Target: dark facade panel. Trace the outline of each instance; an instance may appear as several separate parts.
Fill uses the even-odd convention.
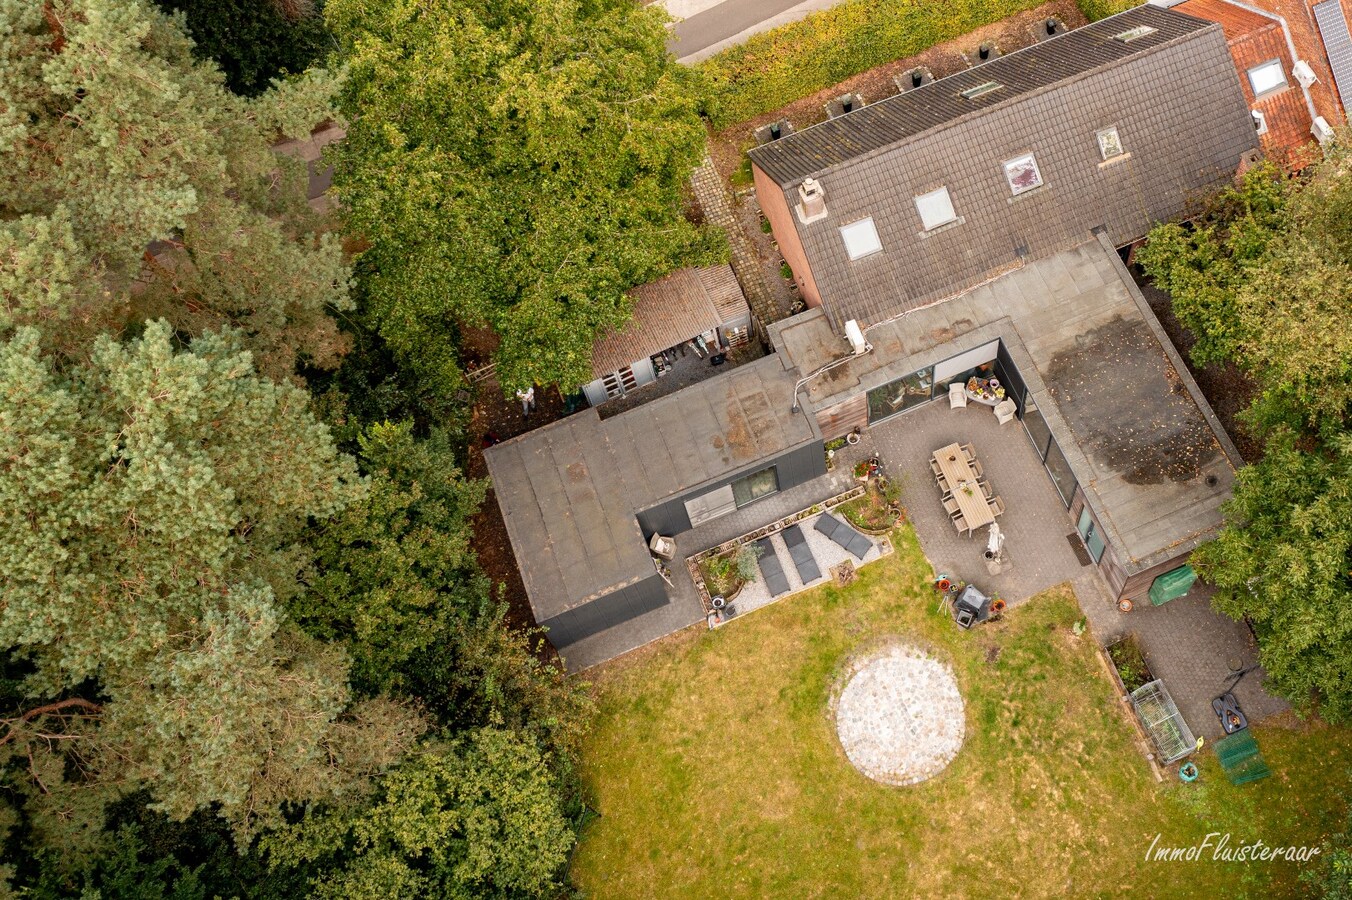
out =
[[[692,528],[685,506],[685,501],[733,483],[746,475],[773,466],[777,469],[778,490],[782,492],[825,474],[824,443],[818,439],[779,456],[757,462],[752,466],[733,475],[710,482],[639,513],[637,519],[646,539],[655,534],[678,535]]]
[[[548,629],[548,636],[557,650],[590,636],[659,608],[669,603],[664,583],[655,570],[651,577],[574,608],[540,623]]]

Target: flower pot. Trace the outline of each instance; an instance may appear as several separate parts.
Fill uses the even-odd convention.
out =
[[[857,433],[852,432],[847,435],[846,440],[847,444],[852,445],[850,446],[857,445],[861,439]]]

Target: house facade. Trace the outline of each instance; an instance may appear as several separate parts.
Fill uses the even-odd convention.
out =
[[[903,428],[907,412],[942,398],[977,371],[997,375],[1017,413],[1003,428],[1010,441],[1028,442],[1065,508],[1067,521],[1114,597],[1139,597],[1217,530],[1240,459],[1126,270],[1117,249],[1142,238],[1155,222],[1182,215],[1261,156],[1260,140],[1221,25],[1146,5],[847,113],[750,150],[758,199],[809,309],[769,327],[775,354],[610,418],[590,410],[485,451],[488,465],[533,608],[567,659],[570,646],[586,647],[589,662],[613,655],[703,618],[703,609],[677,610],[667,574],[648,548],[655,535],[682,538],[724,518],[752,530],[784,514],[771,498],[825,476],[824,441],[883,424]]]

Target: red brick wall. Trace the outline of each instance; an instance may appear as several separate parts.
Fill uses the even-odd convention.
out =
[[[770,225],[781,254],[790,267],[804,303],[811,308],[821,306],[821,297],[794,224],[795,213],[790,209],[783,191],[753,162],[752,167],[757,200]],[[828,196],[826,205],[829,211],[830,203]]]

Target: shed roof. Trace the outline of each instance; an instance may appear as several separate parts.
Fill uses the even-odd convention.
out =
[[[630,293],[634,300],[634,315],[625,325],[604,335],[595,342],[593,350],[593,374],[599,378],[634,362],[661,352],[711,328],[749,316],[749,309],[731,266],[725,265],[684,268],[671,273],[660,280],[636,287]]]
[[[654,568],[635,514],[662,501],[736,473],[819,437],[811,412],[791,409],[797,373],[786,371],[781,357],[769,356],[605,420],[593,408],[485,450],[485,457],[528,595],[540,622],[654,573]]]
[[[797,185],[804,177],[816,175],[958,120],[1013,103],[1037,91],[1094,71],[1109,68],[1127,59],[1152,53],[1176,40],[1213,26],[1204,21],[1145,4],[912,90],[898,94],[750,150],[750,158],[782,187]],[[1135,28],[1153,28],[1152,32],[1127,42],[1114,38]],[[970,99],[963,92],[994,82],[999,87]]]

